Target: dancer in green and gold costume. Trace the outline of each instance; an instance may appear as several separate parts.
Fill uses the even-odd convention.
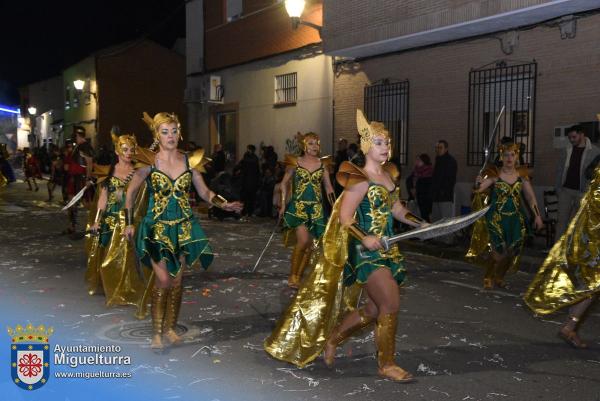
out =
[[[203,150],[198,150],[189,156],[178,151],[177,147],[181,137],[180,124],[176,115],[168,113],[158,113],[152,119],[144,112],[144,120],[153,132],[155,142],[152,147],[158,145],[159,151],[154,155],[150,155],[150,166],[138,169],[132,179],[127,192],[125,213],[126,223],[125,235],[129,238],[134,238],[135,229],[133,219],[133,202],[141,185],[146,182],[148,197],[147,213],[137,227],[136,246],[138,256],[146,266],[151,267],[155,276],[155,281],[152,296],[152,310],[153,334],[151,347],[155,349],[163,349],[163,333],[169,343],[174,344],[183,341],[175,331],[182,298],[182,274],[185,266],[192,266],[198,261],[206,269],[214,258],[205,235],[193,213],[188,200],[188,194],[192,184],[203,199],[224,210],[240,212],[243,204],[236,202],[228,202],[220,196],[213,193],[206,185],[201,175],[202,167],[205,161]]]
[[[302,149],[302,156],[298,157],[290,155],[285,156],[286,171],[281,183],[282,200],[279,214],[283,221],[284,229],[295,230],[296,243],[292,254],[290,275],[288,279],[288,286],[292,288],[298,288],[304,268],[310,257],[312,250],[312,242],[321,238],[325,228],[326,221],[322,198],[322,185],[324,184],[328,199],[333,206],[335,199],[334,190],[330,180],[332,161],[331,156],[319,157],[320,147],[320,141],[318,135],[313,132],[298,136]],[[290,181],[292,182],[291,197],[286,206],[286,198]]]
[[[489,167],[483,177],[478,177],[479,187],[475,191],[476,201],[491,205],[485,217],[485,230],[482,230],[481,222],[476,223],[467,257],[473,260],[482,262],[486,267],[483,283],[484,289],[491,289],[495,286],[504,287],[504,277],[508,271],[514,271],[518,269],[520,254],[525,240],[530,230],[526,213],[521,200],[523,194],[535,216],[534,229],[542,228],[543,224],[533,189],[530,182],[527,168],[518,166],[519,146],[513,143],[500,146],[501,168]],[[485,192],[491,189],[489,197],[484,201],[481,195]]]
[[[580,320],[589,306],[597,296],[600,291],[600,216],[600,167],[596,167],[593,174],[593,178],[581,201],[578,211],[570,223],[566,231],[554,245],[529,287],[524,297],[526,304],[537,314],[544,315],[552,313],[569,305],[569,317],[559,332],[559,336],[575,348],[587,348],[587,344],[579,338],[577,331]]]
[[[107,166],[94,165],[92,174],[100,188],[95,210],[90,211],[87,231],[91,233],[86,242],[88,265],[85,277],[90,294],[104,293],[107,306],[122,305],[137,305],[136,316],[141,319],[146,315],[146,300],[149,289],[146,283],[150,277],[143,277],[144,272],[137,271],[135,250],[122,234],[125,227],[124,205],[127,188],[135,172],[134,164],[137,142],[134,135],[117,135],[111,133],[117,159],[116,164]],[[143,193],[136,203],[137,215],[143,214],[145,206],[142,201]]]
[[[398,287],[405,279],[404,259],[397,246],[393,245],[387,252],[383,250],[380,240],[381,236],[393,234],[393,218],[415,227],[426,224],[410,213],[399,201],[399,191],[396,183],[398,172],[387,162],[391,148],[389,133],[381,123],[376,122],[368,123],[360,111],[357,111],[357,123],[361,139],[361,150],[365,154],[366,164],[361,168],[349,162],[343,162],[337,175],[338,182],[344,187],[343,193],[334,205],[331,217],[311,263],[314,267],[310,275],[302,284],[296,297],[278,322],[276,328],[265,342],[265,350],[274,357],[302,367],[313,360],[323,351],[325,363],[329,366],[333,365],[336,347],[357,331],[375,323],[375,337],[379,375],[395,381],[405,382],[414,380],[411,374],[399,367],[395,362],[395,345],[398,313],[400,302]],[[365,307],[356,308],[361,289],[366,292],[367,300]],[[365,247],[362,257],[356,249],[357,244]],[[341,323],[336,323],[343,316]]]

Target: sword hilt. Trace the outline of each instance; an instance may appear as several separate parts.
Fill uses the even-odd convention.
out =
[[[364,252],[369,250],[362,245],[363,244],[357,244],[356,246],[356,250],[358,254],[361,259],[364,259],[368,257]],[[380,239],[380,242],[384,252],[388,252],[390,248],[389,237],[385,236]]]
[[[390,248],[389,237],[387,236],[383,236],[380,240],[382,246],[384,251],[388,252]]]

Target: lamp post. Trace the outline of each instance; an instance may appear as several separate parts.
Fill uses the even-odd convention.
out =
[[[73,80],[73,86],[80,94],[84,94],[88,96],[93,96],[95,101],[95,106],[94,127],[95,131],[94,134],[97,135],[98,131],[99,107],[98,97],[96,92],[92,92],[89,87],[89,79],[87,79],[88,85],[88,89],[84,91],[86,81],[79,79]]]
[[[30,122],[30,128],[31,130],[28,139],[29,139],[30,147],[32,151],[35,146],[37,137],[36,137],[35,133],[36,119],[37,108],[33,106],[31,106],[27,109],[30,116],[29,118]]]
[[[322,30],[322,26],[320,26],[310,22],[301,20],[301,16],[305,7],[305,0],[285,0],[285,7],[288,14],[292,21],[292,25],[293,29],[297,29],[300,24],[316,29],[321,37]]]

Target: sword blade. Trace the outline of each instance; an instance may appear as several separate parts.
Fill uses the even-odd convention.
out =
[[[83,196],[85,192],[89,187],[92,184],[86,184],[83,189],[78,192],[62,209],[62,211],[64,211],[68,209],[77,203]]]
[[[133,238],[132,238],[128,240],[133,250],[133,254],[135,265],[136,271],[139,277],[143,283],[146,283],[145,277],[143,273],[143,270],[141,265],[137,254],[136,249],[135,243]]]
[[[505,109],[505,105],[503,105],[499,113],[495,123],[494,128],[490,137],[487,148],[485,150],[485,157],[483,165],[479,172],[479,176],[484,171],[485,167],[488,163],[492,152],[491,151],[494,142],[499,126],[500,121],[502,116],[504,113]]]
[[[426,227],[413,229],[407,232],[389,237],[382,238],[382,244],[386,250],[392,245],[401,240],[412,238],[418,238],[422,240],[434,238],[440,236],[449,234],[468,226],[484,215],[489,210],[490,206],[486,206],[485,208],[457,218],[445,219],[439,221]]]
[[[251,272],[254,272],[262,259],[263,256],[271,242],[281,221],[281,217],[276,223],[274,228],[273,229],[267,242],[259,256],[254,266],[251,270]]]

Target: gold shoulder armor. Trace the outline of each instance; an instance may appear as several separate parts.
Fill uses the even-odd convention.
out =
[[[360,168],[354,164],[348,161],[344,161],[340,166],[339,170],[336,175],[336,179],[341,186],[345,188],[348,188],[362,182],[369,180],[367,174]]]
[[[99,184],[108,178],[108,175],[110,171],[111,167],[110,165],[104,165],[94,164],[93,167],[92,171],[92,175],[96,178],[96,183]]]
[[[286,154],[284,158],[284,164],[286,168],[293,168],[297,167],[297,161],[298,157],[292,154]]]
[[[481,174],[484,179],[489,178],[497,178],[499,175],[499,170],[497,166],[493,164],[487,164],[484,168]]]
[[[329,171],[330,171],[331,173],[334,168],[334,161],[332,156],[330,155],[326,155],[328,156],[324,156],[320,157],[321,162],[324,168]]]
[[[141,147],[137,147],[136,150],[135,161],[136,159],[136,168],[147,166],[152,166],[155,161],[155,153],[149,149]]]
[[[210,160],[209,158],[205,157],[205,153],[204,149],[198,149],[188,155],[188,161],[191,169],[195,169],[202,174],[206,172],[205,166]]]
[[[517,169],[519,175],[522,179],[530,181],[532,177],[532,170],[530,169],[526,166],[519,166]]]
[[[386,171],[391,177],[394,182],[397,182],[400,178],[400,172],[395,164],[391,162],[386,162],[383,166],[384,171]]]

